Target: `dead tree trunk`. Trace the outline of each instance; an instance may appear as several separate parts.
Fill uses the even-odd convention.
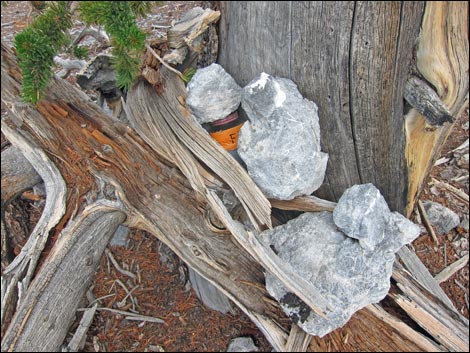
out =
[[[224,184],[206,172],[203,180],[198,171],[203,169],[196,163],[181,169],[194,174],[190,183],[169,159],[178,158],[177,163],[191,163],[184,159],[184,151],[175,151],[155,146],[161,155],[154,151],[130,128],[105,114],[84,94],[63,80],[55,79],[49,87],[44,99],[35,107],[21,103],[20,90],[21,80],[15,58],[10,50],[2,46],[2,99],[19,122],[18,126],[9,120],[2,120],[2,130],[10,141],[21,149],[33,166],[42,160],[43,172],[37,171],[46,183],[47,199],[43,222],[38,225],[20,254],[3,274],[2,289],[2,312],[6,297],[19,285],[28,294],[22,298],[10,325],[2,339],[2,351],[47,349],[59,351],[66,332],[59,335],[45,335],[51,327],[69,327],[76,305],[66,305],[67,315],[41,317],[51,326],[40,330],[34,329],[43,312],[54,312],[61,297],[40,301],[41,296],[61,292],[47,289],[60,282],[65,291],[69,284],[85,279],[74,277],[81,270],[56,271],[65,266],[64,261],[77,262],[78,266],[94,266],[102,248],[97,248],[89,262],[85,243],[81,253],[76,253],[80,260],[67,254],[77,250],[58,241],[48,260],[40,271],[44,276],[36,276],[29,286],[37,261],[51,229],[53,236],[65,237],[75,244],[79,238],[88,239],[94,232],[93,224],[85,222],[90,212],[103,212],[101,208],[89,208],[93,204],[108,202],[109,225],[117,226],[120,211],[127,215],[127,225],[145,229],[163,241],[190,266],[216,285],[254,321],[269,338],[273,345],[282,351],[284,334],[273,320],[280,322],[285,320],[278,307],[272,304],[263,285],[264,279],[262,267],[225,231],[221,232],[211,224],[210,208],[201,191],[209,183],[211,190],[224,189]],[[160,99],[153,88],[141,81],[136,88],[144,90],[135,97],[137,107],[144,98],[147,103]],[[252,218],[269,222],[269,202],[264,199],[268,206],[260,206],[252,211]],[[243,194],[238,197],[256,205],[256,201],[250,200],[256,193],[250,193],[242,188],[237,189]],[[73,286],[75,301],[84,294],[84,286]],[[154,111],[160,114],[168,114],[168,110]],[[153,131],[161,137],[162,130],[152,130]],[[171,131],[166,131],[166,138],[171,138]],[[48,339],[47,347],[40,343]]]
[[[316,102],[319,108],[322,148],[330,155],[324,184],[317,195],[336,202],[345,189],[355,184],[371,182],[379,188],[391,207],[400,212],[410,214],[421,188],[446,137],[453,124],[437,124],[404,106],[405,84],[413,71],[422,76],[436,89],[437,94],[453,117],[458,116],[468,98],[468,6],[463,2],[309,2],[222,2],[221,14],[219,62],[241,85],[245,85],[258,74],[263,72],[292,79],[298,86],[302,95]],[[416,54],[414,49],[420,33]]]

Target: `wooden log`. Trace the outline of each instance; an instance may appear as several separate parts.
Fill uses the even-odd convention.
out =
[[[43,100],[35,107],[21,102],[20,76],[12,52],[2,45],[2,101],[12,108],[21,129],[11,121],[2,121],[2,125],[8,126],[12,130],[24,133],[24,129],[28,131],[27,137],[47,151],[53,157],[67,184],[75,186],[78,192],[71,192],[62,224],[66,225],[76,212],[83,208],[83,201],[97,195],[96,180],[102,180],[114,186],[128,216],[130,226],[144,229],[155,235],[167,245],[192,268],[216,286],[248,315],[254,321],[276,349],[283,350],[287,336],[276,322],[281,322],[284,316],[279,307],[265,303],[262,298],[269,296],[263,285],[264,279],[263,269],[249,254],[233,241],[231,236],[212,232],[207,224],[206,215],[209,207],[178,169],[166,157],[175,155],[172,151],[156,153],[134,131],[117,120],[105,114],[81,92],[65,81],[55,78],[48,88]],[[214,187],[221,184],[207,172],[201,179]],[[11,325],[17,333],[24,319],[16,316]],[[11,347],[13,332],[5,346]]]
[[[308,212],[328,211],[332,212],[337,203],[335,203],[330,201],[324,200],[314,196],[310,195],[311,196],[299,196],[291,200],[283,200],[271,199],[269,200],[273,208],[274,207],[283,210],[292,210]]]
[[[34,168],[22,154],[20,150],[14,146],[10,146],[1,152],[1,192],[2,208],[15,198],[25,191],[31,188],[40,182],[41,182],[41,178]]]
[[[337,202],[345,189],[355,184],[371,182],[378,187],[393,210],[410,215],[426,179],[452,124],[445,124],[430,131],[425,119],[414,109],[403,120],[405,88],[412,67],[415,43],[419,42],[416,63],[419,72],[436,90],[438,96],[451,115],[457,118],[464,107],[468,90],[468,5],[464,2],[267,2],[222,2],[220,26],[220,45],[219,62],[242,87],[262,72],[293,79],[303,96],[315,102],[319,108],[322,149],[330,155],[324,185],[315,194],[322,198]],[[420,33],[421,18],[423,25]]]
[[[2,290],[1,311],[2,326],[3,325],[7,308],[14,300],[12,297],[17,288],[20,301],[24,293],[28,288],[34,273],[42,251],[45,246],[49,236],[49,231],[58,223],[65,212],[65,207],[66,189],[65,184],[58,170],[43,151],[30,143],[24,136],[22,136],[9,127],[2,121],[2,131],[12,144],[19,148],[44,181],[47,195],[46,203],[42,214],[31,234],[28,240],[21,250],[20,254],[12,262],[3,272],[2,276],[5,284],[5,290]]]
[[[312,338],[312,336],[306,333],[297,325],[293,323],[287,340],[285,349],[289,352],[306,352]]]
[[[453,305],[452,301],[449,298],[439,284],[433,277],[429,271],[419,259],[415,253],[410,249],[406,245],[399,250],[397,254],[398,259],[402,262],[405,267],[417,280],[423,286],[430,292],[449,307],[453,309],[454,312],[460,315]]]
[[[202,8],[194,8],[186,14],[173,26],[167,31],[168,42],[169,46],[176,49],[187,46],[193,50],[200,51],[203,46],[200,40],[200,36],[207,30],[210,24],[216,22],[220,17],[220,11],[215,11],[209,8],[203,10]]]
[[[444,305],[440,305],[440,300],[429,292],[410,275],[404,268],[395,263],[394,278],[401,293],[389,293],[395,302],[411,316],[418,324],[438,341],[442,346],[451,351],[456,351],[467,352],[469,349],[469,334],[468,336],[469,323],[467,319],[456,313],[451,309]]]
[[[429,351],[433,352],[446,350],[431,340],[427,340],[422,334],[410,328],[410,332],[399,330],[395,326],[397,322],[401,325],[402,321],[396,318],[391,319],[396,323],[391,323],[387,318],[368,309],[364,308],[356,313],[344,326],[320,338],[315,336],[311,339],[310,351],[317,352],[375,352],[379,351],[388,352],[396,351],[401,352],[414,352]],[[413,336],[417,334],[428,343],[427,347],[423,347],[422,343]]]
[[[461,258],[450,265],[444,269],[440,272],[434,277],[437,282],[440,283],[447,281],[448,279],[458,271],[463,268],[468,264],[469,256],[469,254],[467,254]]]
[[[98,267],[104,249],[117,228],[125,219],[125,214],[117,209],[119,205],[115,203],[98,203],[88,207],[69,227],[65,228],[51,254],[18,308],[10,326],[2,339],[2,351],[59,351],[64,339],[75,316],[75,311],[79,306],[80,301],[88,288],[93,275]]]

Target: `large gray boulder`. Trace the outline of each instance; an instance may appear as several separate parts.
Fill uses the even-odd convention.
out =
[[[252,81],[243,89],[242,106],[249,119],[240,130],[238,153],[245,163],[249,174],[268,197],[280,199],[291,199],[296,196],[310,194],[321,186],[324,178],[328,157],[326,153],[321,152],[318,109],[315,103],[303,98],[294,82],[288,79],[275,77],[262,73],[259,77]]]
[[[242,89],[228,73],[219,65],[214,63],[207,67],[197,70],[187,87],[189,94],[186,102],[191,109],[197,121],[201,124],[215,121],[227,117],[229,114],[238,109],[241,101],[241,95]]]
[[[387,220],[383,225],[383,232],[374,239],[372,233],[367,236],[371,243],[375,244],[374,248],[364,247],[357,238],[352,238],[341,231],[334,222],[332,212],[305,213],[283,225],[260,234],[261,241],[272,248],[281,258],[290,264],[297,273],[312,284],[328,302],[333,311],[327,313],[327,320],[312,312],[296,295],[287,290],[277,278],[267,273],[266,278],[266,287],[269,292],[281,305],[286,314],[306,332],[313,335],[323,336],[346,323],[355,312],[372,303],[376,303],[383,299],[389,291],[391,274],[396,251],[419,235],[419,228],[400,214],[388,211],[383,218]],[[363,202],[370,205],[371,199],[366,197]],[[371,228],[365,227],[366,232]]]

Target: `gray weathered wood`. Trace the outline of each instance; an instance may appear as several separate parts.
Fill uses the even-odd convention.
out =
[[[306,352],[312,338],[312,336],[303,331],[298,325],[293,323],[286,344],[286,351],[291,352]]]
[[[262,267],[227,234],[222,235],[211,231],[206,218],[207,213],[210,208],[171,161],[165,158],[173,155],[174,151],[167,155],[152,150],[136,132],[105,113],[82,92],[65,81],[54,78],[41,101],[35,106],[21,103],[20,86],[21,80],[13,53],[2,45],[2,101],[13,108],[18,124],[2,121],[18,131],[25,129],[33,134],[29,137],[54,156],[59,156],[57,165],[67,178],[67,185],[76,185],[81,190],[94,189],[97,178],[108,182],[114,186],[129,215],[129,226],[137,227],[148,231],[155,235],[174,251],[182,260],[217,287],[247,315],[254,321],[276,350],[283,350],[286,338],[282,329],[277,324],[284,315],[279,307],[263,300],[268,294],[263,286],[264,276]],[[77,193],[71,193],[68,208],[71,215],[82,208],[85,198],[77,198]],[[205,173],[203,181],[214,187],[224,184]],[[17,317],[14,321],[18,329],[25,318]],[[140,104],[145,115],[150,113],[145,108],[147,104]],[[143,100],[141,96],[135,98],[137,104]]]
[[[454,274],[458,271],[466,266],[468,262],[469,258],[469,254],[466,254],[461,258],[450,265],[437,274],[434,278],[438,283],[441,283],[446,281]]]
[[[455,119],[450,113],[434,90],[424,81],[415,76],[411,76],[407,81],[405,87],[405,95],[404,97],[409,104],[425,117],[427,122],[433,126],[437,125],[440,126],[447,122],[453,123]]]
[[[24,291],[28,288],[40,257],[49,236],[49,231],[58,223],[65,212],[66,186],[64,181],[58,169],[51,161],[45,152],[41,149],[34,145],[26,138],[11,128],[2,120],[1,128],[3,133],[12,144],[21,150],[24,157],[28,160],[44,181],[47,197],[45,206],[40,218],[26,243],[23,247],[20,253],[4,271],[2,275],[4,279],[8,284],[6,290],[1,292],[2,302],[1,312],[3,325],[4,315],[7,305],[8,305],[18,283]],[[19,300],[21,300],[22,291],[19,291]]]
[[[117,228],[125,219],[125,214],[117,209],[112,203],[93,204],[62,232],[54,251],[44,264],[42,270],[35,279],[16,313],[15,317],[2,340],[2,351],[58,351],[68,331],[80,301],[88,288],[93,275],[99,264],[104,249]]]
[[[403,246],[399,251],[396,256],[402,261],[404,265],[408,270],[423,286],[456,312],[457,314],[458,312],[454,307],[451,301],[428,270],[413,251],[406,246]]]
[[[41,177],[37,173],[33,167],[23,155],[19,149],[13,146],[10,146],[1,152],[1,195],[2,205],[8,204],[13,199],[25,191],[31,188],[35,185],[41,182]]]
[[[67,346],[67,350],[70,352],[77,352],[83,350],[84,345],[86,340],[86,335],[90,326],[91,326],[98,305],[97,303],[90,308],[86,309],[79,323],[78,327],[68,345]]]
[[[390,295],[397,304],[403,309],[424,329],[430,334],[444,347],[452,351],[468,352],[469,348],[469,323],[467,319],[446,306],[440,304],[442,302],[425,288],[399,264],[395,264],[393,276],[397,282],[397,286],[401,291],[401,293],[390,293]]]
[[[405,151],[405,136],[403,128],[403,92],[423,10],[423,2],[223,2],[220,29],[220,48],[219,63],[243,86],[262,71],[276,76],[289,77],[298,85],[301,93],[307,98],[316,102],[319,108],[323,150],[330,154],[324,186],[317,191],[316,195],[336,202],[346,188],[359,183],[373,182],[382,192],[393,210],[404,211],[406,204],[406,189],[407,181]]]
[[[322,149],[329,154],[329,158],[325,181],[325,185],[320,188],[317,194],[331,200],[337,201],[341,195],[343,190],[352,185],[360,183],[359,171],[356,158],[350,113],[351,103],[350,99],[349,58],[353,17],[355,6],[353,2],[292,2],[292,57],[289,71],[294,81],[298,84],[300,92],[313,101],[318,105],[321,130]]]
[[[275,1],[271,2],[265,1],[244,1],[240,2],[221,2],[220,39],[219,61],[226,71],[234,77],[238,84],[244,86],[257,75],[264,71],[274,76],[289,77],[291,36],[291,6],[290,2]]]

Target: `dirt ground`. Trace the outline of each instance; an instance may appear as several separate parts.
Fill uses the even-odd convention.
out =
[[[91,294],[103,307],[134,311],[141,314],[162,319],[165,323],[153,323],[127,320],[124,316],[102,311],[98,312],[88,333],[84,351],[145,351],[150,352],[173,351],[225,351],[231,339],[242,336],[251,336],[261,351],[271,351],[271,347],[262,334],[250,320],[236,306],[231,314],[221,314],[206,307],[201,303],[189,285],[185,265],[177,258],[171,255],[163,257],[162,244],[154,237],[144,232],[130,229],[128,246],[109,246],[108,248],[119,265],[137,276],[135,280],[118,271],[107,256],[103,256],[100,267],[94,278]],[[432,184],[430,177],[420,200],[432,200],[449,208],[458,214],[461,221],[467,220],[467,227],[463,223],[446,234],[438,235],[439,246],[432,239],[423,225],[421,235],[413,244],[416,253],[431,273],[435,275],[454,262],[468,253],[468,205],[452,192]],[[469,194],[468,149],[454,150],[469,138],[469,117],[468,108],[459,118],[440,155],[446,161],[432,169],[431,177],[449,184]],[[19,252],[28,235],[41,213],[44,196],[39,197],[28,191],[7,209],[7,222],[15,234],[15,254]],[[14,35],[25,27],[30,9],[29,2],[9,2],[7,6],[2,8],[2,42],[11,42]],[[469,270],[467,265],[441,285],[456,307],[465,317],[469,318]],[[163,6],[154,10],[152,15],[140,23],[150,34],[155,35],[163,29],[155,27],[168,25],[173,19],[200,2],[164,2]],[[96,42],[90,40],[86,42],[92,54],[102,50]],[[29,226],[21,230],[19,218],[29,218]],[[411,218],[414,222],[421,223],[416,210]],[[83,24],[75,20],[76,30],[83,28]],[[7,144],[2,135],[2,148]],[[78,320],[71,329],[72,333],[78,324]],[[73,74],[67,79],[73,82]]]

